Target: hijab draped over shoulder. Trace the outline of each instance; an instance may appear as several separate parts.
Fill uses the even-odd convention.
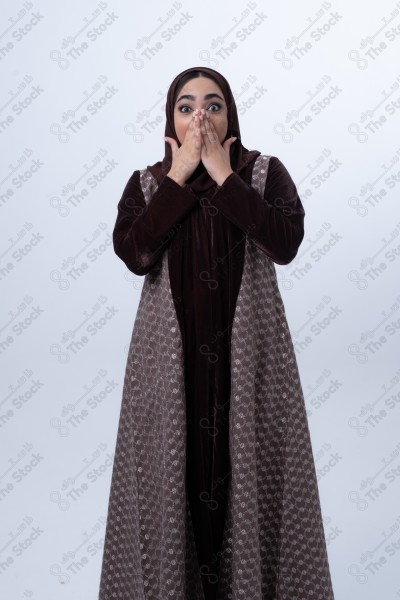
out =
[[[179,85],[181,79],[191,72],[201,71],[204,75],[214,80],[222,90],[227,107],[228,129],[222,144],[230,137],[237,137],[236,141],[231,145],[230,150],[231,167],[234,172],[238,173],[257,158],[261,153],[255,150],[249,151],[242,145],[236,105],[231,89],[226,79],[218,72],[212,69],[200,66],[187,69],[175,77],[168,90],[165,107],[166,111],[166,119],[165,136],[173,138],[177,141],[179,148],[180,144],[176,133],[174,123],[174,106]],[[185,185],[195,192],[202,192],[216,184],[200,161],[199,165],[187,181]],[[172,151],[169,143],[165,141],[165,154],[163,160],[147,167],[159,184],[170,170],[172,162]]]

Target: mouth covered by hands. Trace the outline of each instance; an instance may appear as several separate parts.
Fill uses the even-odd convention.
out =
[[[230,147],[237,138],[233,137],[227,139],[223,145],[220,143],[217,132],[207,112],[203,109],[198,109],[193,112],[191,121],[185,135],[185,139],[179,148],[175,139],[167,137],[163,138],[171,145],[172,155],[172,163],[170,171],[166,174],[182,186],[195,170],[201,161],[212,179],[220,186],[233,171],[230,162]]]

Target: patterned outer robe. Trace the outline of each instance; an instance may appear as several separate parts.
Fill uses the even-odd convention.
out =
[[[254,244],[246,239],[242,278],[232,327],[231,350],[231,389],[229,423],[229,447],[232,468],[222,549],[218,600],[333,600],[333,596],[312,447],[297,363],[272,260]],[[168,252],[164,252],[162,259],[145,277],[128,354],[110,494],[101,577],[99,600],[204,600],[185,485],[186,430],[182,340],[171,291],[168,267]],[[252,174],[252,185],[263,198],[270,156],[260,155],[255,162]],[[157,180],[145,169],[140,172],[142,189],[147,204],[157,188]]]

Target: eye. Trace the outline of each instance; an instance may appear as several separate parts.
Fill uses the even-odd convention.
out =
[[[211,107],[216,107],[216,109],[211,110],[211,112],[215,112],[220,110],[221,109],[221,105],[217,103],[215,103],[211,104],[208,108],[209,109],[211,109]]]
[[[187,105],[182,105],[180,106],[179,106],[178,110],[183,113],[189,112],[192,109]],[[184,110],[184,109],[188,109],[189,110]]]

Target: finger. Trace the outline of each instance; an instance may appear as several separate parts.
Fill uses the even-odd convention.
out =
[[[202,136],[202,140],[206,148],[210,148],[211,141],[208,134],[207,122],[207,118],[205,112],[205,110],[203,114],[204,117],[201,123],[200,128]]]
[[[185,147],[189,148],[193,144],[197,151],[201,146],[202,142],[201,139],[200,128],[196,125],[194,115],[193,115],[185,135]]]
[[[201,133],[201,136],[203,144],[207,150],[210,147],[211,143],[210,139],[209,139],[205,124],[202,124],[200,129]]]
[[[199,116],[197,113],[195,113],[194,120],[195,133],[196,137],[201,137],[201,124]]]
[[[213,124],[209,117],[208,118],[208,114],[205,120],[205,126],[204,124],[206,134],[210,143],[216,143],[218,140],[219,142],[218,138],[217,133]]]
[[[198,117],[196,115],[193,119],[193,126],[192,139],[194,140],[194,144],[196,148],[196,149],[200,148],[202,143],[200,125],[198,121]]]
[[[195,113],[193,113],[193,114],[188,127],[186,131],[186,136],[189,137],[189,135],[194,135],[196,126],[195,119]]]
[[[208,134],[212,141],[215,142],[219,141],[218,137],[217,132],[211,118],[210,118],[208,112],[207,115],[206,123],[208,127],[209,132]]]
[[[185,137],[185,141],[186,143],[193,139],[194,138],[196,138],[196,134],[195,129],[196,129],[195,125],[194,118],[192,118],[186,131]]]
[[[172,152],[174,153],[178,147],[176,140],[172,138],[168,137],[164,137],[164,140],[168,143],[170,144]]]
[[[230,148],[232,144],[236,141],[237,137],[232,137],[230,138],[224,142],[223,147],[223,148],[229,155]]]

